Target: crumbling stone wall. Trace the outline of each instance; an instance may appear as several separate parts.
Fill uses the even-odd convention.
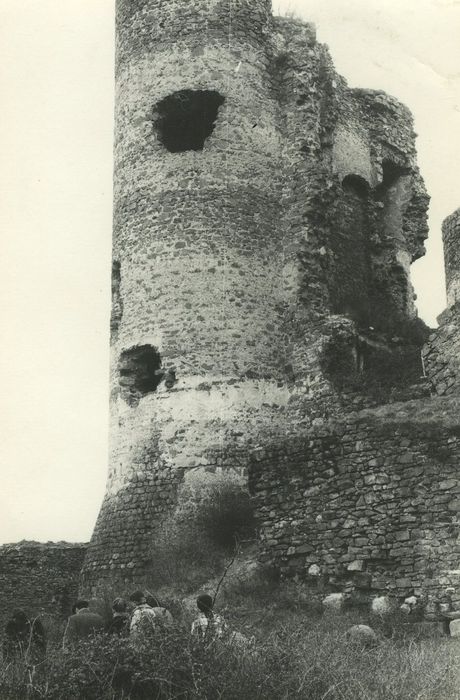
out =
[[[447,296],[448,308],[438,317],[439,327],[433,331],[423,351],[423,356],[426,373],[433,391],[440,395],[458,394],[460,390],[460,209],[451,215],[443,222],[443,238]]]
[[[459,394],[460,388],[460,303],[457,302],[454,306],[444,311],[439,318],[439,326],[430,336],[429,341],[423,349],[423,357],[425,370],[433,392],[439,395]]]
[[[78,596],[79,577],[87,547],[87,545],[62,542],[54,543],[41,543],[24,541],[0,546],[0,629],[3,633],[4,626],[14,608],[21,608],[32,618],[36,616],[47,618],[63,619],[70,614],[71,606]]]
[[[439,398],[391,405],[346,415],[340,420],[329,421],[288,442],[267,446],[254,454],[250,470],[249,482],[259,520],[262,561],[275,565],[286,576],[297,575],[315,585],[319,583],[328,590],[360,591],[369,594],[386,592],[402,597],[412,594],[440,601],[449,595],[455,608],[460,607],[460,481],[458,467],[460,452],[460,400],[452,397],[448,400]]]
[[[447,217],[443,224],[443,239],[446,279],[447,297],[448,308],[460,302],[460,209],[458,209],[448,217]]]

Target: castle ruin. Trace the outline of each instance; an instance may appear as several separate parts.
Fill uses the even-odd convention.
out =
[[[427,595],[435,606],[447,595],[460,604],[459,357],[458,311],[460,302],[459,211],[446,221],[444,230],[449,306],[432,335],[417,318],[409,265],[424,254],[428,199],[417,165],[412,117],[406,106],[381,91],[349,88],[333,67],[327,48],[317,42],[313,25],[272,15],[270,0],[117,0],[115,173],[111,337],[110,458],[106,493],[82,571],[82,587],[94,593],[108,583],[141,584],[151,563],[151,546],[158,524],[174,506],[177,490],[189,470],[233,469],[247,474],[260,525],[261,559],[277,567],[285,576],[295,575],[342,590]]]

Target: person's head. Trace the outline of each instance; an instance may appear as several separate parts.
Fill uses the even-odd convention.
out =
[[[152,594],[148,594],[146,597],[146,602],[149,606],[153,608],[157,607],[161,607],[161,604],[157,598]]]
[[[130,600],[136,604],[136,605],[145,604],[146,602],[146,598],[144,592],[141,590],[137,590],[130,596]]]
[[[89,603],[87,600],[83,599],[78,599],[75,603],[73,607],[74,607],[76,613],[80,610],[85,609],[89,607]]]
[[[208,617],[211,617],[213,614],[213,598],[208,594],[201,594],[196,601],[198,609]]]
[[[127,609],[127,603],[125,599],[120,597],[119,597],[115,599],[114,600],[112,604],[112,608],[115,613],[125,613]]]

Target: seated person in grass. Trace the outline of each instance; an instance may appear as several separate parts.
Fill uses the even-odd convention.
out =
[[[171,614],[158,600],[153,594],[147,594],[146,599],[147,604],[151,607],[155,614],[159,623],[169,628],[173,623],[173,618]]]
[[[150,603],[153,603],[153,608],[147,601],[147,597],[142,590],[138,590],[131,595],[130,600],[136,604],[131,620],[130,627],[130,637],[135,641],[140,639],[166,626],[167,627],[172,624],[173,619],[170,613],[160,605],[157,599],[149,593]]]
[[[200,614],[192,624],[191,632],[192,636],[201,641],[209,642],[218,639],[222,639],[227,632],[227,625],[222,617],[214,613],[213,608],[214,602],[212,597],[208,594],[202,594],[198,596],[196,603]]]
[[[93,634],[104,631],[104,623],[101,615],[90,611],[88,601],[80,599],[74,605],[75,613],[70,616],[64,633],[63,646],[65,648],[79,641],[88,637]]]
[[[121,598],[116,598],[112,604],[112,619],[107,630],[108,634],[114,634],[120,636],[126,636],[129,634],[130,618],[129,614],[127,611],[127,603],[125,599]]]
[[[200,612],[199,616],[192,624],[191,633],[193,637],[202,642],[209,643],[218,640],[241,651],[250,651],[253,647],[255,642],[254,638],[249,639],[244,635],[236,631],[230,631],[227,624],[222,616],[215,614],[213,610],[214,602],[212,597],[208,594],[201,594],[197,599],[197,606]]]

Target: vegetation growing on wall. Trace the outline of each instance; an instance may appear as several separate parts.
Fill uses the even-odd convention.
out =
[[[237,542],[255,537],[255,529],[253,509],[245,483],[240,477],[227,473],[221,475],[201,471],[183,484],[179,490],[176,509],[164,520],[156,533],[152,547],[152,564],[150,576],[154,585],[165,585],[170,584],[177,588],[192,590],[214,575],[218,571],[227,555],[233,551]]]

